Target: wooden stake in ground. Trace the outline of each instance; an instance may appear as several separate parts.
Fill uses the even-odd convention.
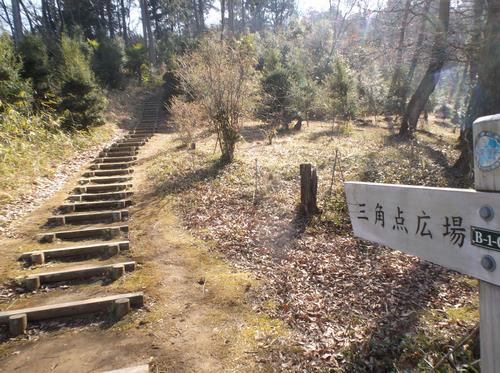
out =
[[[474,163],[475,189],[492,193],[498,198],[500,197],[500,114],[479,118],[473,123],[474,141]],[[480,333],[481,367],[482,372],[500,372],[500,287],[485,281],[480,281]],[[495,208],[495,204],[481,206],[480,214],[486,220],[500,219],[500,209]],[[499,271],[500,264],[485,256],[482,261],[493,271]],[[497,231],[497,241],[500,241],[500,236]]]
[[[301,188],[301,204],[300,209],[302,214],[306,216],[310,216],[319,213],[320,211],[317,205],[317,186],[318,182],[316,170],[311,164],[300,164]]]

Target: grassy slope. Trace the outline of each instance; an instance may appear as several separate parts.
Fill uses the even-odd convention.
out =
[[[439,186],[455,186],[463,184],[462,178],[452,173],[449,167],[458,156],[453,144],[457,136],[445,123],[436,122],[419,133],[417,142],[406,145],[393,140],[391,125],[382,121],[376,125],[347,125],[333,133],[328,123],[312,123],[302,131],[279,136],[272,145],[267,145],[262,129],[253,122],[243,127],[244,140],[237,148],[237,162],[225,168],[218,164],[214,137],[201,136],[196,151],[183,150],[173,133],[169,146],[149,171],[149,176],[156,185],[156,194],[173,196],[187,226],[239,268],[250,269],[266,283],[256,303],[257,308],[288,323],[296,333],[295,345],[291,348],[289,339],[266,348],[267,359],[277,366],[314,369],[332,368],[349,371],[427,370],[477,322],[477,284],[470,279],[418,261],[412,257],[357,241],[351,234],[343,197],[341,178],[337,170],[332,195],[328,193],[335,150],[340,150],[342,171],[344,179]],[[318,167],[320,205],[324,213],[305,228],[295,214],[299,192],[298,164],[309,161]],[[468,344],[455,355],[456,365],[473,361],[474,344]]]
[[[33,117],[29,120],[13,112],[6,116],[7,120],[0,124],[0,208],[11,201],[19,195],[25,193],[38,178],[53,177],[56,170],[64,161],[78,156],[82,152],[110,140],[117,129],[116,125],[131,115],[141,98],[136,96],[141,96],[148,87],[141,87],[129,86],[126,92],[112,92],[108,95],[109,105],[106,115],[106,124],[89,130],[70,133],[59,130],[55,122],[51,127],[46,124],[53,119]]]

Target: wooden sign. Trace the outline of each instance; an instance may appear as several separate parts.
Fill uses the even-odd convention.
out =
[[[345,187],[351,220],[355,235],[367,240],[376,242],[485,281],[500,285],[500,271],[491,271],[484,268],[481,262],[484,255],[490,255],[500,264],[500,242],[497,242],[500,232],[500,194],[461,189],[436,188],[355,182],[346,182]],[[496,219],[485,219],[480,216],[480,211],[484,205],[499,213]]]
[[[500,114],[476,119],[473,125],[474,149],[474,169],[475,189],[483,192],[461,189],[438,188],[353,182],[345,183],[345,187],[350,216],[355,234],[361,238],[380,243],[426,260],[480,279],[480,327],[481,371],[487,373],[500,373],[500,225]]]

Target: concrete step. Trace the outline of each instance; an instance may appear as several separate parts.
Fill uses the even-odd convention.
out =
[[[60,231],[43,233],[38,235],[37,236],[38,241],[42,243],[47,242],[53,242],[57,239],[61,240],[70,241],[87,239],[98,238],[109,240],[120,235],[128,232],[128,225],[121,225],[117,226],[110,226],[91,228],[82,228],[74,230]]]
[[[64,213],[78,212],[85,211],[92,211],[104,209],[123,209],[131,205],[132,201],[129,199],[122,199],[118,200],[91,201],[84,202],[80,202],[66,203],[60,206],[60,210]]]
[[[17,336],[26,332],[28,322],[33,321],[41,321],[51,319],[89,314],[112,310],[114,317],[119,318],[124,316],[123,312],[117,312],[123,310],[123,301],[125,300],[127,311],[130,307],[141,308],[144,303],[144,296],[142,292],[135,293],[126,293],[77,301],[13,310],[0,312],[0,324],[5,324],[9,325],[9,331],[11,336]]]
[[[91,165],[90,168],[93,170],[106,170],[125,169],[131,167],[136,164],[136,161],[132,161],[130,162],[126,162],[106,163],[96,163]]]
[[[115,200],[126,199],[132,196],[134,192],[126,191],[121,191],[117,192],[113,192],[93,194],[80,194],[70,195],[67,199],[74,202],[93,201],[102,201]]]
[[[136,261],[129,261],[127,262],[123,262],[104,265],[93,265],[83,266],[56,271],[38,273],[27,276],[21,280],[24,286],[27,291],[35,291],[39,289],[41,285],[45,284],[69,281],[82,280],[97,277],[107,277],[114,281],[120,278],[127,272],[133,272],[136,267]]]
[[[79,184],[83,185],[92,184],[110,184],[123,183],[132,180],[133,177],[129,174],[127,175],[110,176],[98,177],[93,177],[81,179],[79,180]]]
[[[132,188],[132,183],[114,183],[112,184],[88,184],[81,186],[76,187],[74,190],[76,194],[82,194],[99,193],[115,191],[120,191]]]
[[[78,225],[88,223],[100,223],[115,222],[124,221],[128,219],[129,215],[128,210],[113,210],[109,211],[85,212],[70,214],[58,215],[49,217],[48,222],[49,225],[54,226],[68,225],[71,224]]]
[[[134,156],[127,156],[125,157],[118,157],[100,158],[96,158],[94,161],[94,163],[114,163],[127,162],[136,161],[138,157]]]
[[[117,241],[113,242],[88,245],[66,247],[28,252],[22,253],[18,259],[32,264],[42,265],[51,260],[64,259],[75,257],[89,257],[104,256],[109,257],[117,255],[123,250],[128,250],[130,246],[129,241]]]

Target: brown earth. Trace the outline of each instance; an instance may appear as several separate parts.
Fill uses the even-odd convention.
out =
[[[120,322],[114,324],[104,314],[74,319],[30,324],[28,336],[8,339],[2,330],[0,349],[0,371],[8,372],[97,372],[150,362],[161,371],[176,372],[251,371],[256,369],[257,346],[270,339],[286,337],[288,332],[279,322],[252,311],[250,300],[259,282],[248,273],[232,271],[223,261],[207,251],[206,243],[192,237],[178,222],[171,208],[172,201],[165,197],[156,197],[145,173],[153,160],[164,149],[169,134],[159,133],[141,150],[133,181],[135,194],[129,222],[131,249],[125,256],[138,262],[138,270],[111,284],[106,284],[100,281],[91,281],[62,288],[50,288],[31,294],[19,294],[9,280],[27,272],[16,260],[17,255],[38,245],[33,239],[56,207],[61,204],[76,183],[84,167],[56,194],[19,224],[18,238],[0,240],[0,278],[5,285],[0,292],[0,311],[26,306],[56,303],[119,292],[144,291],[146,296],[144,309],[133,312]],[[55,263],[51,269],[68,264]]]

